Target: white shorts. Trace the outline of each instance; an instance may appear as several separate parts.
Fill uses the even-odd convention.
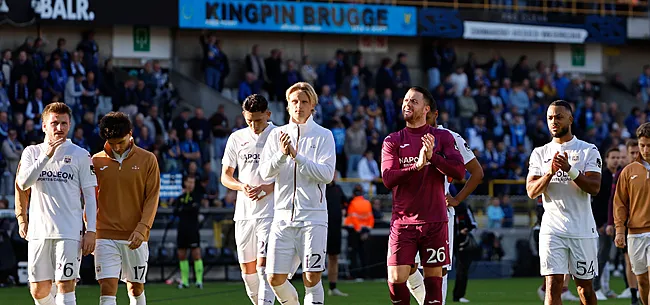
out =
[[[96,277],[98,280],[108,278],[118,278],[125,282],[145,283],[148,270],[148,265],[149,251],[147,242],[143,242],[139,248],[132,250],[128,247],[130,243],[128,241],[122,240],[96,239],[95,264]]]
[[[641,275],[648,272],[650,265],[650,233],[644,233],[640,234],[628,234],[627,241],[627,245],[628,253],[630,260],[632,270],[635,275]]]
[[[597,258],[598,242],[598,238],[570,238],[544,234],[540,234],[539,239],[540,272],[542,276],[557,274],[571,274],[576,278],[586,280],[594,278],[598,273],[598,263]]]
[[[443,266],[447,271],[452,270],[453,262],[453,255],[454,235],[455,211],[453,207],[447,207],[448,223],[448,232],[449,248],[448,252],[449,258],[449,264]],[[415,258],[415,264],[422,268],[421,264],[421,260],[418,251]]]
[[[267,264],[266,270],[268,274],[292,274],[296,271],[295,258],[300,258],[303,272],[324,272],[327,258],[326,248],[327,242],[327,225],[309,225],[302,227],[292,227],[283,225],[279,223],[273,223],[270,230]]]
[[[267,255],[267,251],[270,228],[271,228],[272,218],[262,218],[260,219],[235,221],[235,238],[239,263],[246,263],[255,261],[258,258],[265,258]]]
[[[37,282],[49,280],[61,281],[74,280],[78,278],[81,259],[82,257],[80,241],[67,239],[43,239],[39,240],[30,240],[28,243],[28,278],[30,282]]]

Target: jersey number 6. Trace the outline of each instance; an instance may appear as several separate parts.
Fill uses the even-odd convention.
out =
[[[426,249],[426,251],[431,253],[428,260],[427,261],[428,264],[432,264],[442,262],[444,262],[446,259],[445,247],[441,247],[436,250],[431,248]]]

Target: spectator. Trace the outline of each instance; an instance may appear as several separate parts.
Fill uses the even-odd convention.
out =
[[[163,142],[167,140],[168,137],[164,121],[159,117],[158,106],[152,105],[148,111],[148,115],[145,119],[145,125],[149,128],[153,138],[157,140],[154,141],[158,142],[158,139],[162,140]],[[209,132],[208,135],[209,138]]]
[[[86,75],[86,70],[81,61],[81,58],[79,52],[73,52],[72,55],[72,59],[69,67],[68,68],[69,75],[75,75],[78,73],[84,76]]]
[[[491,205],[487,207],[488,228],[501,228],[504,220],[504,212],[500,205],[499,199],[494,196],[491,200]]]
[[[450,78],[451,83],[453,86],[453,93],[454,91],[456,97],[460,98],[461,96],[465,95],[465,89],[468,88],[469,83],[468,82],[468,78],[464,71],[464,69],[462,66],[458,66],[456,69],[455,73],[451,75],[451,80]]]
[[[526,145],[527,126],[522,115],[516,115],[514,122],[510,126],[510,136],[511,144],[510,142],[511,147],[516,147],[519,145]]]
[[[341,109],[346,101],[341,100],[337,93],[337,97],[332,98],[331,93],[330,87],[328,85],[324,85],[321,89],[321,93],[318,99],[318,105],[321,110],[316,112],[318,113],[319,111],[322,116],[323,121],[325,125],[329,126],[330,122],[337,113],[340,105]]]
[[[46,67],[46,56],[44,52],[43,51],[43,47],[44,43],[42,38],[40,37],[39,37],[35,39],[33,46],[32,61],[34,66],[35,72],[39,72]]]
[[[28,76],[23,74],[18,77],[18,79],[12,87],[11,98],[11,100],[15,102],[19,100],[19,99],[26,100],[24,101],[29,100],[31,89],[30,91],[28,80]],[[16,74],[14,73],[14,75],[18,75]]]
[[[336,85],[336,89],[340,88],[342,83],[345,76],[350,74],[350,68],[347,62],[345,57],[346,55],[344,51],[339,49],[340,50],[337,50],[335,55],[336,65],[336,79],[335,77]]]
[[[74,136],[73,134],[72,142],[82,148],[87,150],[90,154],[91,150],[90,147],[87,142],[84,136],[84,130],[82,126],[81,125],[77,125],[74,129]],[[143,147],[137,142],[136,140],[136,145]]]
[[[10,123],[8,117],[8,113],[6,112],[0,112],[0,143],[4,141],[8,136],[9,131],[10,127]]]
[[[385,58],[381,60],[381,65],[377,72],[375,88],[377,92],[383,92],[387,88],[393,89],[394,81],[394,75],[393,71],[390,67],[392,62],[390,58]]]
[[[222,62],[222,56],[221,51],[217,45],[217,39],[215,34],[213,33],[208,36],[204,33],[200,37],[200,42],[203,49],[203,62],[202,64],[205,75],[205,81],[208,86],[220,92],[219,84],[221,80]]]
[[[232,190],[228,190],[226,193],[225,197],[221,200],[223,205],[222,207],[228,209],[234,209],[236,202],[237,192]]]
[[[266,69],[265,64],[263,58],[259,54],[259,45],[256,44],[251,47],[251,53],[246,55],[245,59],[246,73],[252,73],[257,83],[258,89],[264,83],[266,75]],[[240,99],[240,102],[244,100]]]
[[[426,68],[428,80],[428,89],[433,93],[441,83],[440,71],[440,67],[442,59],[440,52],[439,41],[437,40],[432,40],[431,46],[427,46],[427,50],[423,53],[424,57],[423,60]]]
[[[32,100],[27,104],[26,108],[25,115],[28,119],[32,119],[36,124],[41,124],[41,114],[43,111],[45,104],[43,100],[43,90],[39,88],[34,91],[34,96]]]
[[[514,88],[510,93],[508,100],[509,100],[509,106],[516,107],[517,111],[512,110],[511,112],[514,114],[525,114],[530,107],[530,101],[522,83],[515,83]]]
[[[402,74],[404,70],[395,70],[393,76],[393,84],[391,87],[394,91],[393,95],[393,99],[397,99],[401,98],[405,96],[407,91],[411,86],[410,82],[406,80]],[[384,89],[388,89],[390,88],[386,88]]]
[[[496,81],[501,82],[507,77],[507,65],[505,60],[498,51],[494,51],[492,58],[485,66],[488,73],[489,78]]]
[[[30,145],[36,145],[42,143],[44,139],[44,133],[39,130],[37,130],[34,121],[28,118],[25,123],[25,127],[22,144],[24,148]]]
[[[269,94],[271,101],[277,101],[284,100],[284,92],[281,92],[282,80],[282,52],[278,49],[273,49],[270,53],[270,57],[265,59],[264,63],[266,70],[266,79],[269,81],[266,85],[266,90]]]
[[[367,142],[366,133],[363,127],[363,117],[359,116],[355,117],[353,125],[346,131],[346,135],[344,147],[345,154],[347,157],[348,164],[346,178],[352,178],[357,177],[357,166],[363,155],[367,149]]]
[[[188,127],[192,129],[194,137],[193,140],[199,144],[201,154],[202,158],[202,162],[208,162],[210,155],[210,131],[211,127],[209,121],[205,117],[203,108],[197,107],[195,110],[195,116],[188,121]]]
[[[10,110],[11,105],[11,101],[2,80],[0,80],[0,111],[7,112],[11,111]]]
[[[19,76],[26,75],[28,78],[28,84],[32,84],[35,80],[34,73],[34,68],[32,64],[28,59],[26,51],[21,51],[19,54],[18,60],[13,67],[11,74],[13,76]],[[12,81],[17,81],[17,78],[13,78]]]
[[[328,217],[327,238],[328,271],[329,291],[329,295],[344,296],[348,295],[337,289],[338,271],[338,257],[341,252],[342,233],[341,231],[342,227],[343,211],[344,207],[348,201],[342,189],[337,183],[339,173],[337,171],[331,183],[327,185],[326,190],[327,212]]]
[[[363,197],[363,191],[358,184],[353,192],[354,197],[350,201],[344,225],[349,228],[349,244],[351,263],[353,272],[352,276],[356,278],[365,278],[366,259],[365,242],[369,239],[370,231],[374,226],[374,219],[372,209],[372,205],[368,200]]]
[[[9,87],[12,83],[12,77],[11,73],[13,69],[12,53],[9,49],[3,51],[2,55],[2,59],[0,61],[0,71],[3,75],[4,85],[5,87]]]
[[[259,89],[257,79],[256,81],[255,75],[251,72],[247,72],[245,75],[245,80],[240,83],[238,91],[238,101],[241,103],[250,95],[259,93]]]
[[[79,73],[74,75],[74,78],[70,78],[66,86],[65,97],[65,104],[69,106],[72,109],[74,122],[76,124],[81,122],[81,120],[83,109],[81,105],[81,97],[88,94],[82,84],[83,79],[83,75]]]
[[[462,96],[458,96],[458,111],[462,126],[466,127],[471,124],[472,117],[477,113],[478,109],[477,103],[471,94],[471,90],[469,87],[465,87]]]
[[[154,143],[152,138],[147,127],[143,125],[141,128],[139,138],[138,136],[135,140],[136,145],[146,150],[151,151],[153,147]]]
[[[302,79],[297,69],[295,61],[291,60],[287,60],[287,70],[283,73],[282,74],[282,92],[287,91],[285,90],[291,86],[291,85],[302,81]]]
[[[306,55],[302,57],[302,65],[300,71],[300,75],[303,80],[313,86],[318,79],[318,74],[316,70],[311,63],[311,62],[310,58]]]
[[[467,60],[464,66],[464,72],[466,73],[468,80],[468,85],[473,88],[474,88],[478,87],[476,75],[476,70],[479,69],[479,65],[476,59],[476,55],[474,52],[470,52],[469,51]]]
[[[488,116],[491,115],[492,106],[492,102],[489,95],[488,94],[488,87],[484,85],[482,85],[479,89],[479,94],[474,97],[477,108],[477,113],[484,116]]]
[[[457,59],[456,52],[450,42],[446,42],[442,48],[440,52],[442,58],[442,62],[440,66],[440,75],[448,75],[452,73],[452,68],[456,65]]]
[[[83,120],[79,125],[83,128],[83,133],[87,143],[90,148],[91,153],[96,153],[102,150],[104,146],[104,142],[99,135],[99,128],[95,121],[95,113],[88,111],[84,113]]]
[[[383,210],[382,212],[382,207],[381,200],[377,198],[374,198],[372,202],[372,208],[373,216],[376,225],[379,222],[383,222],[384,214]]]
[[[98,103],[97,99],[99,95],[99,86],[97,83],[95,76],[95,72],[91,71],[88,71],[86,77],[82,83],[82,86],[87,90],[87,94],[81,97],[81,103],[85,111],[90,111],[94,112]]]
[[[154,87],[156,94],[154,95],[159,96],[161,93],[161,91],[164,87],[169,81],[169,75],[162,70],[160,62],[158,60],[154,60],[153,63],[153,76],[155,80],[155,87]]]
[[[400,71],[401,71],[402,78],[405,82],[409,84],[411,83],[411,79],[409,71],[407,65],[406,66],[407,60],[407,54],[405,53],[400,53],[397,55],[397,59],[395,63],[392,68],[395,72]]]
[[[214,157],[219,162],[216,162],[217,168],[217,172],[221,173],[221,160],[224,152],[227,139],[230,133],[229,121],[225,114],[225,108],[223,105],[219,105],[216,112],[209,120],[210,124],[212,128],[212,134],[214,138]]]
[[[117,83],[117,77],[114,70],[112,57],[105,61],[105,64],[101,72],[100,90],[102,95],[110,97],[113,99],[113,103],[118,102],[115,100],[118,95],[119,90]]]
[[[520,83],[529,78],[530,71],[529,69],[527,56],[523,55],[519,58],[519,59],[517,63],[514,67],[512,71],[512,76],[511,78],[514,83]]]
[[[342,89],[345,95],[349,99],[351,104],[355,106],[359,105],[361,98],[366,91],[366,85],[363,79],[364,78],[360,75],[359,66],[354,65],[351,69],[351,74],[343,79]]]
[[[335,59],[331,59],[323,68],[320,69],[319,79],[322,86],[326,85],[330,87],[330,89],[336,91],[340,87],[337,83],[337,63]]]
[[[198,143],[193,140],[193,130],[189,128],[185,130],[185,136],[183,141],[181,141],[179,145],[182,156],[185,161],[185,164],[187,164],[191,161],[198,163],[201,162],[201,154],[200,149]]]
[[[148,109],[153,103],[153,94],[151,91],[150,87],[147,86],[144,80],[141,79],[137,81],[137,86],[135,90],[135,98],[137,102],[137,108],[138,113],[142,114],[147,113]],[[151,79],[155,80],[152,75]]]
[[[380,106],[380,101],[378,97],[374,88],[369,88],[367,93],[362,100],[361,104],[366,110],[364,114],[370,117],[374,118],[382,116],[382,110]],[[390,89],[389,87],[384,89]]]
[[[396,129],[397,118],[398,114],[398,109],[393,99],[391,89],[387,87],[384,91],[382,99],[379,104],[381,112],[383,113],[383,118],[386,126],[389,132],[391,132]]]
[[[144,82],[145,87],[150,91],[152,91],[152,97],[155,93],[155,91],[158,87],[158,81],[155,76],[153,67],[151,61],[147,61],[143,66],[143,68],[139,71],[139,75],[138,76],[139,80]]]
[[[332,122],[332,126],[330,130],[333,136],[335,144],[336,158],[336,170],[344,176],[345,176],[347,169],[347,162],[346,157],[344,153],[344,149],[346,137],[346,132],[345,128],[343,124],[337,116]]]
[[[17,136],[17,130],[11,127],[8,131],[8,135],[7,139],[3,141],[1,151],[3,159],[7,161],[7,166],[3,181],[3,185],[5,189],[2,195],[14,194],[14,189],[13,184],[15,180],[16,175],[19,162],[24,148],[23,144],[18,141]]]
[[[503,195],[501,203],[501,207],[503,211],[504,216],[503,219],[502,227],[505,228],[512,228],[514,224],[514,209],[512,205],[510,200],[510,196],[506,194],[507,195]]]
[[[639,76],[638,81],[638,86],[643,98],[643,102],[647,104],[650,99],[650,65],[644,65],[643,69],[643,73]]]
[[[168,132],[169,137],[166,144],[163,155],[165,158],[165,167],[164,172],[168,172],[175,173],[182,171],[182,164],[181,159],[182,155],[180,147],[180,142],[177,136],[177,131],[172,128]]]
[[[53,63],[52,69],[50,72],[50,76],[53,92],[54,90],[54,95],[58,96],[61,100],[66,89],[66,86],[68,82],[68,74],[66,70],[62,68],[62,64],[60,59],[55,59]]]
[[[95,40],[95,32],[91,30],[86,32],[82,34],[82,40],[78,45],[77,49],[83,51],[83,58],[81,58],[86,68],[90,71],[97,71],[99,63],[99,49],[98,45]]]
[[[375,82],[373,76],[373,75],[369,68],[366,66],[364,58],[361,54],[357,58],[357,64],[356,64],[359,68],[359,74],[366,88],[373,87]]]
[[[71,57],[70,53],[66,48],[67,43],[65,39],[60,37],[57,41],[57,47],[51,54],[51,58],[59,58],[63,67],[67,67],[70,66],[71,61]]]
[[[374,184],[381,177],[379,167],[377,162],[374,158],[374,154],[372,150],[365,151],[364,157],[359,161],[357,166],[357,170],[359,177],[363,182],[361,185],[364,193],[376,194],[376,188]]]

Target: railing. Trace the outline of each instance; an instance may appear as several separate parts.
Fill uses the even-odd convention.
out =
[[[547,13],[561,13],[575,15],[581,14],[588,15],[594,14],[643,17],[647,16],[648,6],[648,1],[634,0],[452,0],[448,1],[410,0],[308,0],[312,2],[347,3],[362,4],[377,4],[406,6],[429,7],[441,7],[458,9],[506,10],[510,10],[518,12]]]

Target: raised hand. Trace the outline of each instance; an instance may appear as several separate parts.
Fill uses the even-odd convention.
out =
[[[565,151],[563,154],[556,153],[556,154],[553,160],[553,166],[554,166],[560,169],[565,172],[569,172],[571,170],[571,166],[568,161],[568,155]]]
[[[426,150],[426,160],[430,160],[432,158],[434,147],[435,149],[435,137],[431,134],[425,134],[422,138],[423,146]]]
[[[64,137],[57,140],[50,140],[48,144],[48,148],[46,153],[49,158],[52,158],[57,148],[63,144],[63,143],[68,139]]]

